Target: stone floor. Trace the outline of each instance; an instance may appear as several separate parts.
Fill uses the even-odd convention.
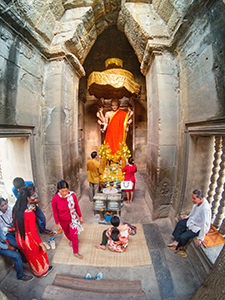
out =
[[[168,219],[161,219],[153,222],[151,218],[151,214],[145,200],[145,179],[144,174],[138,173],[136,177],[137,181],[134,201],[131,205],[125,204],[122,209],[121,220],[134,224],[139,223],[143,224],[144,232],[152,261],[151,265],[128,268],[117,268],[85,266],[75,266],[55,264],[54,269],[47,277],[41,279],[37,278],[27,283],[16,280],[14,269],[11,269],[6,276],[0,283],[0,289],[12,300],[17,299],[22,300],[41,299],[45,286],[53,282],[56,273],[71,275],[84,278],[87,272],[96,275],[99,271],[103,271],[103,279],[122,280],[141,280],[143,289],[148,300],[189,300],[199,286],[200,281],[188,257],[184,258],[168,249],[167,244],[171,238],[172,227]],[[96,224],[99,220],[99,216],[93,214],[92,204],[88,198],[88,186],[86,180],[85,172],[81,177],[82,184],[81,193],[80,206],[84,219],[86,223]],[[48,252],[50,263],[54,255],[55,250],[50,249]],[[61,236],[56,237],[56,246],[59,244]],[[25,264],[25,272],[29,273],[29,267]],[[54,226],[51,219],[48,225],[50,228]],[[48,237],[42,234],[42,239],[46,241]]]

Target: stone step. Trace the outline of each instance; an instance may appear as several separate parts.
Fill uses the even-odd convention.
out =
[[[122,292],[137,293],[142,292],[142,288],[141,281],[139,280],[130,281],[118,280],[94,280],[79,278],[71,276],[59,274],[56,274],[53,284],[59,286],[72,289],[77,289],[81,290],[97,292],[101,291],[103,293],[110,291],[110,293],[124,293]]]
[[[146,300],[146,297],[144,292],[142,291],[137,293],[127,292],[119,293],[117,292],[113,293],[109,290],[106,292],[108,293],[99,291],[101,292],[88,291],[76,289],[66,288],[54,285],[48,285],[45,289],[45,290],[41,299],[42,300],[63,300],[61,299],[72,300],[76,299],[83,300],[119,300],[117,299],[124,300]]]

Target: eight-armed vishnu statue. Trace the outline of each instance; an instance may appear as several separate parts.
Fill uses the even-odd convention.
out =
[[[103,109],[101,107],[97,114],[98,119],[99,117],[98,124],[102,125],[101,130],[103,133],[106,132],[105,139],[104,143],[109,145],[109,146],[111,150],[111,154],[113,155],[118,151],[119,147],[120,144],[125,143],[126,139],[127,132],[129,128],[129,126],[132,122],[132,117],[133,113],[131,109],[129,107],[128,109],[128,113],[120,109],[119,108],[119,101],[117,100],[112,100],[112,110],[107,112],[106,113],[104,117],[103,113]]]

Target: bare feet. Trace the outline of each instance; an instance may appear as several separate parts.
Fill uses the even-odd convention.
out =
[[[72,241],[70,241],[68,242],[69,246],[73,247],[72,246]]]
[[[105,250],[106,248],[106,246],[102,245],[97,245],[95,246],[98,250],[99,249]]]
[[[75,253],[74,256],[80,259],[83,259],[83,255],[79,254],[80,253]]]
[[[175,247],[179,244],[177,243],[179,242],[175,241],[171,243],[166,246],[171,247],[175,246]]]

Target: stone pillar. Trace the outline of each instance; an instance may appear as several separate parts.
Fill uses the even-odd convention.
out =
[[[147,98],[148,114],[148,132],[147,169],[148,187],[153,204],[154,209],[153,214],[154,217],[167,217],[169,213],[170,205],[172,201],[172,193],[174,188],[176,175],[177,138],[178,124],[178,93],[177,88],[178,84],[177,73],[178,73],[176,59],[168,52],[161,50],[153,50],[155,49],[147,46],[141,68],[146,77]]]
[[[46,66],[45,77],[44,97],[45,101],[42,108],[44,117],[43,120],[43,133],[44,137],[43,141],[44,147],[44,165],[46,178],[48,199],[50,200],[53,195],[56,191],[56,185],[59,179],[64,179],[69,182],[70,189],[74,191],[79,198],[80,192],[79,172],[80,164],[78,153],[78,92],[79,76],[71,62],[71,57],[63,56],[63,57],[50,60]],[[48,205],[50,207],[50,202],[49,200]]]
[[[203,300],[207,299],[214,300],[221,300],[225,299],[225,246],[224,246],[213,267],[213,268],[208,277],[203,283],[192,298],[190,299],[193,300]]]

